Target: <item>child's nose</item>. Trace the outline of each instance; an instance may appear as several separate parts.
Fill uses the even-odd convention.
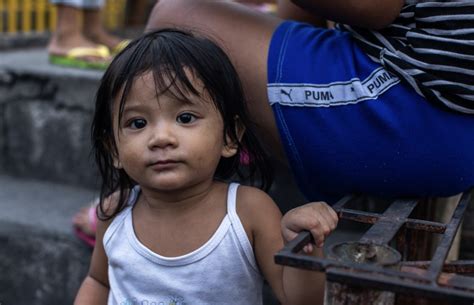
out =
[[[157,124],[154,128],[150,130],[150,135],[148,145],[150,149],[167,147],[168,146],[175,146],[177,142],[177,139],[173,130],[171,124]]]

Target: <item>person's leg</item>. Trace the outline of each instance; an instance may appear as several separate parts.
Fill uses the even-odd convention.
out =
[[[466,190],[474,184],[474,158],[471,152],[474,148],[471,130],[474,130],[474,119],[470,116],[441,109],[432,104],[368,57],[358,46],[348,33],[318,28],[303,23],[285,22],[274,35],[269,53],[268,95],[278,123],[290,163],[300,188],[309,200],[326,200],[333,202],[347,194],[357,193],[389,198],[449,196]]]
[[[147,19],[148,10],[149,6],[149,1],[147,0],[130,0],[132,1],[127,1],[127,14],[126,25],[128,26],[135,27],[139,27],[143,26]]]
[[[283,152],[273,114],[267,98],[267,61],[269,45],[272,35],[276,27],[281,23],[281,19],[255,11],[237,3],[221,1],[173,0],[161,0],[155,6],[151,13],[147,27],[147,31],[166,27],[183,27],[206,35],[215,40],[226,52],[235,66],[241,79],[248,103],[248,108],[253,119],[259,126],[261,139],[265,141],[275,155],[283,159]]]
[[[89,40],[82,35],[81,14],[82,14],[81,9],[76,7],[62,4],[57,4],[57,25],[55,30],[53,33],[48,45],[48,50],[49,54],[63,55],[75,47],[97,47],[97,44]]]
[[[49,56],[49,61],[53,64],[70,67],[82,68],[105,69],[110,61],[110,51],[106,46],[100,45],[86,38],[83,33],[83,8],[100,9],[100,0],[49,0],[52,4],[56,5],[57,10],[57,26],[51,37],[47,47]]]
[[[117,36],[113,35],[106,31],[103,25],[102,14],[102,9],[94,8],[90,9],[84,9],[83,11],[84,21],[82,29],[85,36],[89,39],[95,43],[107,46],[111,51],[120,44],[123,39]]]

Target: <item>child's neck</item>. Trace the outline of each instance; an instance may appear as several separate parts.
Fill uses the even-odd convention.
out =
[[[153,214],[156,213],[163,215],[163,213],[168,213],[172,214],[177,213],[182,213],[188,211],[193,210],[209,200],[206,199],[209,198],[216,186],[220,182],[210,181],[211,182],[202,184],[183,190],[166,192],[153,190],[154,189],[141,188],[140,200],[146,210]]]
[[[201,188],[194,192],[185,192],[178,197],[165,197],[145,189],[140,195],[132,213],[134,230],[137,237],[143,245],[155,253],[170,257],[181,256],[197,249],[207,242],[219,227],[227,212],[226,198],[228,187],[226,183],[214,182],[206,188]]]

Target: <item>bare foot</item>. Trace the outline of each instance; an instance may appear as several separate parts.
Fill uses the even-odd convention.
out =
[[[88,39],[95,43],[100,44],[107,46],[110,50],[112,50],[124,39],[117,36],[111,34],[102,29],[93,32],[89,31],[85,31],[85,33],[84,33]]]
[[[48,53],[52,55],[67,55],[69,51],[75,48],[80,47],[85,47],[96,48],[100,46],[98,44],[88,39],[82,35],[76,33],[67,35],[55,33],[50,40],[48,46]],[[110,61],[110,56],[85,56],[84,59],[92,61],[102,62],[103,61]]]

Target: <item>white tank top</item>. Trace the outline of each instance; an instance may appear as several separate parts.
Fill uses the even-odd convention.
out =
[[[184,255],[176,257],[165,257],[151,251],[140,242],[134,232],[132,220],[132,208],[141,190],[137,187],[132,190],[129,202],[124,210],[116,216],[106,231],[104,237],[103,242],[109,265],[108,270],[110,289],[108,300],[109,305],[214,305],[230,304],[255,305],[262,304],[262,290],[263,280],[256,263],[252,247],[241,222],[236,212],[236,197],[238,184],[229,184],[227,199],[227,213],[215,233],[206,243],[196,250]]]

